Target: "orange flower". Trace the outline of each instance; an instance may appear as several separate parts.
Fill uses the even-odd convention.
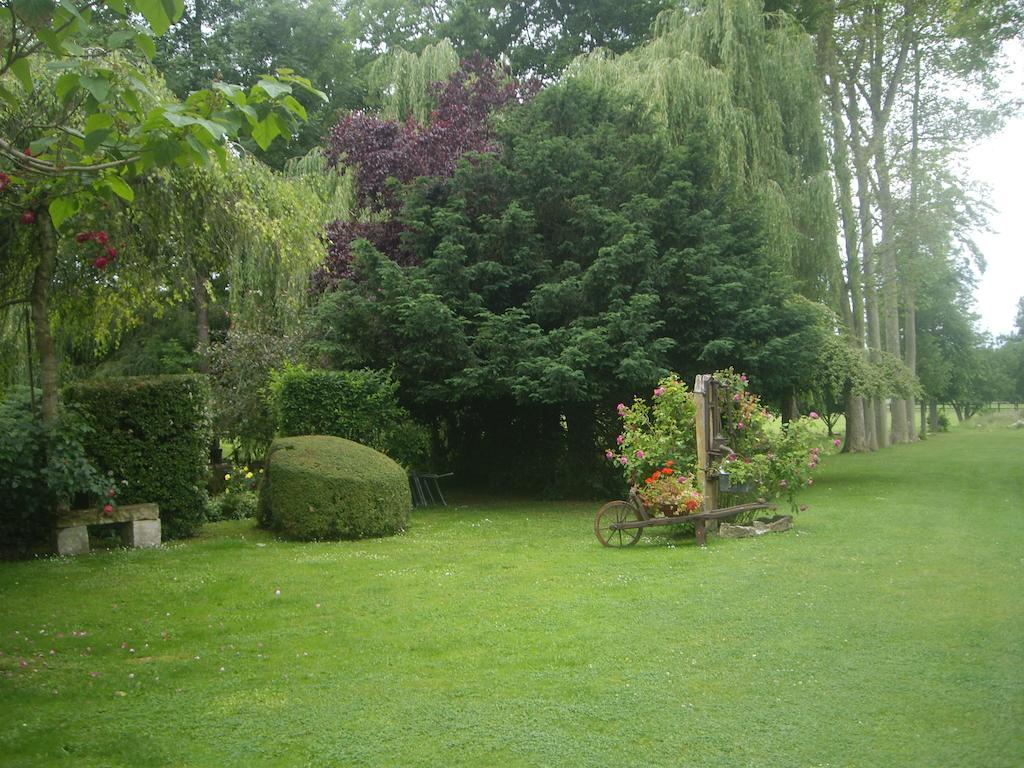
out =
[[[668,467],[669,467],[673,466],[674,462],[673,460],[669,460],[665,462],[665,466]]]
[[[669,475],[673,474],[673,470],[667,467],[662,470],[661,470],[663,474],[668,475]]]
[[[652,477],[655,481],[656,480],[660,478],[662,473],[659,469],[653,473]]]
[[[645,483],[647,484],[651,484],[653,481],[651,477],[645,479]]]

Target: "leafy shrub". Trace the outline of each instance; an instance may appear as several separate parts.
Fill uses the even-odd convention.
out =
[[[159,506],[164,539],[193,535],[203,523],[207,501],[205,486],[208,469],[208,452],[212,435],[209,403],[210,389],[207,377],[198,375],[183,375],[97,380],[77,383],[65,388],[65,399],[78,405],[92,430],[85,438],[85,447],[90,458],[102,471],[113,470],[127,480],[121,499],[122,503],[156,502]]]
[[[615,449],[606,449],[605,457],[623,471],[627,484],[643,488],[643,481],[670,460],[679,476],[691,476],[696,473],[697,456],[695,422],[695,406],[692,396],[683,382],[674,374],[662,380],[654,391],[650,405],[641,397],[636,397],[631,405],[619,404],[616,408],[623,423],[621,433],[617,436]]]
[[[390,535],[405,529],[412,505],[406,472],[388,457],[368,447],[340,438],[328,436],[300,436],[276,439],[270,449],[259,501],[258,518],[260,524],[288,538],[303,540],[352,539]]]
[[[730,484],[750,483],[759,497],[769,499],[786,498],[793,509],[797,509],[796,495],[802,488],[813,484],[812,474],[819,462],[822,449],[818,444],[821,440],[821,430],[815,422],[820,418],[816,412],[778,425],[757,396],[747,391],[747,377],[730,369],[715,372],[714,377],[719,383],[719,405],[722,418],[722,433],[731,452],[716,463],[716,470],[729,475]],[[834,439],[832,445],[837,449],[841,441]]]
[[[937,430],[940,432],[948,432],[950,427],[950,420],[948,416],[944,413],[939,413],[937,420]]]
[[[258,495],[252,491],[243,491],[241,492],[228,492],[212,499],[207,509],[207,520],[212,521],[245,519],[256,517],[258,504]]]
[[[347,371],[310,370],[299,366],[288,366],[272,375],[271,390],[278,416],[278,429],[283,436],[310,435],[329,435],[345,438],[370,447],[385,454],[404,466],[413,466],[426,458],[428,441],[425,429],[413,421],[407,411],[399,405],[397,398],[398,385],[386,372],[369,370]]]
[[[257,489],[262,469],[257,472],[252,471],[248,465],[240,466],[228,465],[228,469],[219,479],[223,479],[223,491],[211,501],[207,509],[207,519],[213,521],[233,519],[242,519],[255,517],[258,502]]]
[[[237,447],[235,454],[240,460],[250,463],[264,455],[275,434],[276,422],[274,413],[268,402],[271,370],[281,366],[294,355],[294,343],[292,339],[255,331],[235,328],[231,330],[223,343],[211,345],[209,353],[215,427],[217,434],[234,442]]]
[[[17,393],[0,403],[0,549],[17,554],[23,554],[46,543],[53,532],[53,514],[58,507],[71,505],[77,497],[84,497],[83,503],[89,503],[103,496],[109,485],[108,480],[87,460],[83,443],[91,430],[72,409],[62,408],[57,425],[53,430],[47,430],[30,410],[28,392]]]

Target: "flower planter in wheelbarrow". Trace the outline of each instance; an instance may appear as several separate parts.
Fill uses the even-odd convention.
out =
[[[726,473],[718,474],[718,486],[720,492],[735,493],[750,493],[753,489],[753,485],[750,481],[743,483],[730,483],[730,475]]]

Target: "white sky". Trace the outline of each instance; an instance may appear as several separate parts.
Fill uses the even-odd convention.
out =
[[[993,335],[1008,334],[1013,330],[1018,299],[1024,295],[1024,114],[1008,122],[1002,131],[971,150],[968,155],[968,166],[975,179],[988,184],[991,189],[989,200],[994,209],[990,218],[992,231],[979,234],[976,239],[987,262],[987,267],[978,284],[975,295],[975,310],[979,313],[981,330]],[[1024,48],[1018,40],[1011,54],[1015,67],[1004,83],[1011,94],[1024,98]]]

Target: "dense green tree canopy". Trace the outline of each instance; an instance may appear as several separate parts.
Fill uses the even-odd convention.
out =
[[[812,319],[806,304],[788,303],[787,265],[767,247],[770,234],[756,196],[716,187],[714,162],[700,142],[678,147],[638,102],[624,103],[613,94],[581,81],[572,81],[543,91],[533,102],[505,113],[497,125],[502,151],[463,163],[450,183],[424,179],[406,189],[402,214],[404,263],[419,265],[401,268],[365,243],[355,248],[354,276],[322,301],[318,312],[324,348],[337,366],[392,367],[421,416],[441,421],[454,413],[515,421],[510,411],[547,413],[546,427],[536,428],[556,443],[559,413],[577,409],[576,428],[593,432],[597,412],[649,386],[670,368],[689,375],[730,364],[742,365],[778,394],[788,388],[792,371],[806,371],[814,349],[798,340]]]
[[[649,36],[652,25],[661,11],[679,5],[671,0],[636,0],[628,3],[611,0],[589,0],[585,2],[566,2],[562,0],[534,0],[522,3],[495,2],[490,0],[348,0],[342,8],[353,37],[361,48],[378,53],[401,48],[419,51],[427,45],[448,38],[462,56],[478,51],[493,59],[506,62],[517,75],[533,74],[554,79],[577,55],[600,49],[621,53],[641,43]]]
[[[339,109],[350,109],[363,103],[364,79],[361,70],[366,64],[360,61],[344,19],[330,0],[271,0],[265,3],[246,0],[190,0],[180,21],[157,41],[157,53],[154,63],[179,99],[215,80],[246,83],[279,69],[289,69],[300,72],[316,84],[327,96],[326,103],[301,93],[295,95],[307,110],[309,119],[285,140],[264,151],[254,144],[249,148],[269,164],[280,169],[288,158],[302,155],[318,144]]]

